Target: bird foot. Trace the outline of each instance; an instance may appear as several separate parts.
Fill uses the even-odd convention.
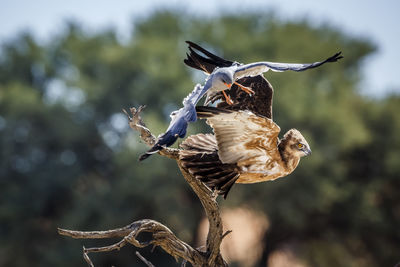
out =
[[[223,94],[225,98],[227,104],[232,105],[233,105],[233,102],[230,98],[225,92],[226,91],[222,91]]]
[[[245,92],[251,96],[252,95],[256,93],[249,87],[244,86],[236,82],[233,82],[238,86]]]

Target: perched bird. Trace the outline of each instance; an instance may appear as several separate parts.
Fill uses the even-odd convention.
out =
[[[292,129],[285,133],[282,139],[277,138],[281,129],[269,118],[258,116],[249,111],[232,111],[224,109],[209,107],[196,107],[198,118],[207,118],[207,123],[213,128],[214,134],[199,134],[188,137],[181,145],[180,157],[181,163],[190,173],[225,197],[234,183],[255,183],[272,180],[286,176],[295,170],[301,157],[311,154],[310,146],[298,130]]]
[[[187,41],[191,53],[195,52],[191,49],[194,48],[202,52],[206,55],[211,57],[211,59],[215,59],[218,67],[211,70],[212,62],[205,60],[203,65],[195,63],[198,63],[194,57],[193,64],[190,60],[190,55],[188,55],[189,61],[188,59],[184,60],[186,64],[193,67],[203,69],[207,73],[211,73],[209,79],[213,79],[212,85],[208,87],[204,86],[203,89],[207,95],[205,103],[207,105],[215,94],[219,92],[222,92],[228,104],[233,104],[233,101],[226,95],[225,90],[230,89],[233,84],[237,85],[244,91],[249,94],[254,94],[252,88],[244,86],[236,81],[242,78],[258,76],[271,69],[272,71],[281,72],[289,70],[298,72],[318,67],[329,62],[335,62],[343,57],[341,55],[341,51],[321,62],[307,63],[284,63],[263,61],[247,64],[242,64],[235,62],[231,62],[218,57],[209,52],[192,42]],[[221,75],[211,75],[218,71]]]

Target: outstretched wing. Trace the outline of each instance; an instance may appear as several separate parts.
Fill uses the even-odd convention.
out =
[[[226,91],[226,92],[234,103],[233,105],[228,105],[225,101],[223,94],[219,92],[209,98],[211,103],[219,100],[223,100],[216,106],[231,110],[249,110],[256,114],[272,119],[272,107],[273,89],[270,83],[261,75],[253,77],[245,77],[237,81],[239,83],[247,87],[251,87],[255,93],[252,97],[246,93],[236,85],[232,85],[231,89]],[[204,71],[210,75],[216,67],[228,67],[238,63],[219,57],[210,52],[198,45],[190,41],[186,41],[188,44],[190,53],[187,54],[187,58],[183,61],[187,66]]]
[[[211,188],[221,194],[223,194],[225,199],[229,191],[238,178],[240,174],[236,164],[225,164],[220,161],[217,153],[218,149],[216,140],[214,135],[210,134],[196,134],[198,135],[193,135],[187,138],[180,146],[183,149],[179,151],[179,155],[182,165],[196,178],[207,184]]]
[[[190,52],[187,57],[184,61],[185,64],[193,68],[204,71],[208,74],[212,73],[216,67],[228,67],[235,63],[234,62],[224,59],[215,55],[198,45],[190,41],[185,41],[189,46],[189,50]],[[196,50],[205,55],[206,57],[202,56],[198,53],[194,50]]]
[[[343,57],[340,51],[334,55],[321,62],[307,63],[306,64],[300,63],[286,63],[270,62],[264,61],[266,62],[257,62],[239,66],[236,70],[234,75],[235,80],[245,77],[251,77],[256,76],[268,71],[270,69],[277,72],[281,72],[285,71],[290,70],[298,72],[317,67],[329,62],[335,62]]]
[[[197,115],[201,118],[207,118],[207,123],[213,128],[218,145],[218,154],[222,163],[238,163],[250,160],[252,165],[262,165],[271,159],[271,155],[275,155],[277,150],[277,140],[280,129],[273,121],[267,118],[257,116],[248,111],[241,111],[235,112],[218,108],[206,107],[196,107]]]

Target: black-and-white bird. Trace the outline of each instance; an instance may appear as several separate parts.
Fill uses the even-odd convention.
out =
[[[248,94],[254,94],[254,92],[251,88],[244,86],[237,82],[240,79],[246,77],[252,77],[260,75],[269,70],[277,72],[283,72],[289,70],[299,72],[309,69],[315,68],[329,62],[335,62],[342,58],[340,51],[332,56],[320,62],[308,63],[284,63],[264,61],[257,62],[246,64],[242,64],[235,62],[228,61],[223,59],[219,60],[222,64],[218,64],[217,68],[213,69],[207,81],[212,80],[204,86],[203,90],[207,95],[205,105],[207,105],[215,94],[219,92],[223,93],[228,104],[233,104],[232,100],[226,95],[225,90],[230,89],[233,84],[235,84]],[[193,51],[192,47],[195,48],[204,53],[206,50],[195,44],[193,42],[187,41],[189,45],[189,51]],[[214,59],[219,58],[207,51],[206,55],[212,55]],[[187,59],[184,62],[189,65],[191,65]],[[210,69],[204,70],[209,74]]]

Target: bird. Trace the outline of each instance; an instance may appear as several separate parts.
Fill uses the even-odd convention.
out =
[[[235,104],[225,92],[226,89],[230,89],[234,84],[251,96],[255,93],[251,88],[240,84],[236,80],[249,77],[259,76],[270,69],[277,71],[283,71],[287,70],[302,71],[311,68],[317,67],[327,62],[334,62],[341,58],[340,52],[321,62],[316,62],[308,64],[275,63],[273,62],[260,62],[243,65],[236,62],[232,62],[219,58],[219,61],[223,63],[219,66],[216,66],[207,77],[203,86],[197,84],[191,93],[183,101],[184,107],[171,113],[171,120],[166,132],[160,135],[157,139],[155,144],[146,152],[139,157],[139,162],[156,153],[166,147],[168,147],[175,143],[178,137],[183,138],[186,134],[186,130],[189,122],[193,122],[197,120],[196,113],[194,108],[202,97],[206,94],[205,104],[209,104],[211,99],[219,92],[223,94],[227,103],[231,105]],[[201,48],[203,53],[207,50]],[[194,43],[187,41],[189,45]]]
[[[189,122],[195,122],[197,119],[195,108],[196,105],[199,101],[210,88],[217,88],[221,87],[221,84],[231,82],[230,77],[225,68],[220,69],[217,69],[207,77],[204,86],[197,84],[189,95],[184,98],[183,103],[183,107],[178,110],[173,111],[170,115],[171,120],[166,132],[157,137],[156,143],[147,151],[143,154],[139,156],[139,161],[142,161],[166,147],[173,145],[179,137],[184,139]]]
[[[189,137],[181,144],[180,159],[181,164],[197,178],[226,198],[232,186],[236,183],[244,183],[250,179],[252,182],[264,180],[256,178],[259,174],[250,174],[240,169],[237,163],[228,163],[220,159],[218,151],[218,143],[215,135],[211,134],[204,134],[200,133]],[[218,102],[216,107],[236,112],[246,112],[252,116],[257,116],[271,122],[272,120],[273,87],[263,75],[259,75],[251,77],[244,77],[238,80],[239,83],[252,88],[256,92],[252,97],[241,90],[239,86],[233,85],[229,91],[230,98],[233,100],[234,104],[230,105],[224,101]],[[237,63],[233,61],[224,59],[213,54],[195,43],[188,42],[190,52],[184,62],[188,66],[211,74],[215,68],[230,66]],[[282,159],[288,159],[290,154],[287,148],[292,147],[296,153],[297,157],[311,154],[311,150],[307,142],[298,130],[292,129],[285,134],[282,139],[277,138],[276,143]],[[210,100],[213,102],[224,98],[223,93],[218,93]],[[293,172],[294,163],[286,165],[291,167]],[[205,107],[197,107],[197,109],[205,109]],[[268,132],[268,128],[263,129]],[[279,129],[277,126],[272,128]],[[199,117],[205,117],[200,114]],[[296,162],[292,160],[287,162]]]
[[[244,86],[236,81],[242,78],[258,76],[269,70],[277,72],[281,72],[289,70],[299,72],[318,67],[329,62],[335,62],[342,58],[341,52],[338,52],[332,56],[320,62],[308,63],[284,63],[264,61],[257,62],[246,64],[242,64],[237,62],[233,62],[217,57],[211,53],[202,48],[198,45],[190,41],[186,41],[189,45],[189,51],[193,53],[193,48],[197,49],[212,58],[217,60],[218,66],[212,70],[209,79],[212,79],[212,85],[208,87],[204,86],[203,89],[207,95],[205,102],[205,106],[209,103],[214,95],[219,92],[222,92],[228,104],[232,105],[233,101],[229,98],[225,92],[226,89],[230,89],[234,83],[236,85],[249,95],[253,95],[254,91],[250,87]],[[210,65],[212,66],[212,62],[207,62],[207,59],[203,70],[209,74],[211,70]],[[190,66],[191,61],[187,59],[183,61]],[[197,67],[195,58],[191,67]],[[212,75],[216,73],[221,73],[218,75]],[[186,56],[190,59],[190,54]]]
[[[139,156],[139,161],[142,161],[166,147],[173,145],[178,138],[178,137],[183,138],[185,137],[189,121],[194,123],[197,119],[195,107],[198,102],[210,88],[218,88],[222,85],[220,84],[229,82],[230,77],[226,69],[223,68],[214,70],[207,78],[204,86],[197,84],[189,95],[184,98],[183,102],[183,107],[170,113],[171,120],[166,132],[157,137],[156,143],[146,152]]]
[[[251,87],[255,93],[254,95],[250,95],[241,90],[239,86],[233,84],[228,92],[229,96],[233,103],[232,105],[227,104],[223,95],[222,92],[215,94],[210,100],[212,103],[217,102],[216,106],[219,107],[231,110],[248,110],[256,114],[272,119],[273,88],[269,81],[262,75],[241,78],[237,82],[247,87]],[[192,42],[188,41],[190,53],[187,54],[187,58],[183,61],[186,65],[192,68],[204,71],[206,74],[210,74],[218,67],[228,67],[234,64],[234,61],[224,59],[208,51],[202,47]],[[204,56],[200,55],[201,52]]]
[[[175,143],[179,136],[181,138],[185,137],[186,133],[187,126],[189,122],[193,122],[197,120],[195,106],[200,98],[201,98],[200,94],[202,91],[202,87],[200,84],[196,84],[192,92],[188,96],[184,98],[183,103],[183,107],[178,110],[173,111],[170,115],[171,120],[168,128],[165,133],[161,134],[156,140],[155,144],[146,152],[139,157],[139,161],[142,161],[166,147],[168,147]]]
[[[205,118],[208,124],[213,128],[214,134],[199,134],[188,137],[180,146],[182,150],[179,153],[180,164],[185,168],[195,177],[226,198],[233,184],[238,183],[248,184],[274,180],[288,175],[294,171],[299,164],[300,158],[311,154],[311,149],[308,143],[301,133],[295,129],[291,129],[284,134],[282,139],[278,138],[280,127],[269,118],[257,115],[247,110],[235,111],[213,107],[200,106],[196,108],[198,118]]]

